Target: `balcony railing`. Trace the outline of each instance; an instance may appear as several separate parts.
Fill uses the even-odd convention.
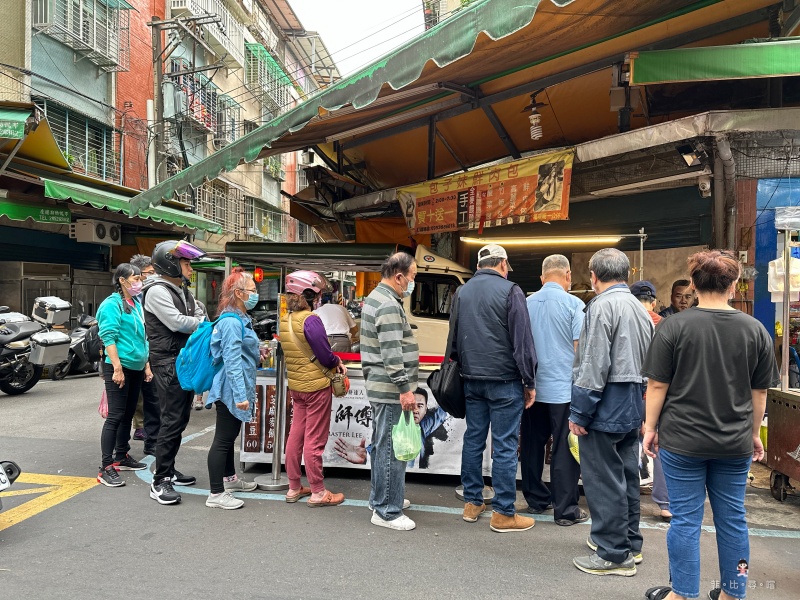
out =
[[[171,8],[173,17],[189,15],[195,16],[212,15],[218,17],[218,22],[201,26],[207,33],[207,41],[214,52],[231,68],[243,68],[245,63],[244,54],[244,28],[224,5],[222,0],[171,0]]]

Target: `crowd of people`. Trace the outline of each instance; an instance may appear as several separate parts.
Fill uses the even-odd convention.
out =
[[[679,600],[699,596],[700,572],[699,535],[707,493],[717,529],[721,588],[708,592],[712,600],[745,597],[749,552],[743,499],[750,462],[764,457],[758,430],[765,410],[766,390],[780,379],[769,335],[760,323],[728,305],[740,275],[739,261],[727,251],[701,251],[688,259],[689,278],[673,284],[670,307],[656,315],[656,289],[648,280],[628,285],[630,266],[625,253],[609,248],[594,253],[588,267],[594,297],[586,304],[570,292],[573,270],[566,256],[551,255],[542,262],[542,289],[529,297],[508,277],[512,270],[505,248],[491,243],[479,250],[476,275],[454,293],[450,317],[451,341],[445,355],[459,365],[467,411],[461,461],[465,522],[476,523],[487,509],[484,498],[483,455],[491,434],[492,532],[521,532],[534,528],[535,518],[516,512],[517,469],[520,465],[526,512],[533,515],[552,509],[555,525],[565,527],[590,520],[589,554],[573,558],[574,567],[587,574],[632,576],[644,558],[640,519],[640,443],[654,463],[653,499],[671,525],[667,534],[670,584],[648,589],[647,600]],[[102,459],[98,481],[113,488],[124,484],[116,470],[146,468],[129,455],[130,424],[143,389],[145,450],[156,456],[150,496],[162,505],[181,502],[175,487],[196,483],[174,467],[194,396],[179,387],[175,358],[205,316],[185,284],[200,250],[185,242],[161,242],[150,259],[139,257],[118,267],[114,275],[116,290],[99,308],[98,318],[105,354],[104,376],[110,411],[101,438]],[[356,462],[370,461],[372,524],[397,531],[413,530],[417,524],[403,512],[411,505],[405,497],[405,461],[396,459],[391,432],[406,410],[432,434],[445,420],[440,408],[430,415],[427,394],[419,388],[419,348],[402,303],[414,291],[417,268],[413,256],[400,252],[389,257],[381,267],[381,281],[364,300],[360,326],[361,364],[373,418],[370,446],[336,449]],[[321,456],[329,436],[333,378],[348,371],[334,351],[347,346],[359,329],[349,316],[330,309],[311,311],[324,302],[325,279],[312,271],[298,271],[285,278],[288,312],[282,316],[280,329],[294,414],[286,449],[289,504],[307,496],[310,507],[337,506],[345,496],[325,488]],[[256,485],[238,478],[234,466],[234,444],[243,422],[251,419],[260,346],[247,313],[259,299],[252,275],[238,270],[224,280],[211,345],[214,361],[222,364],[204,404],[216,407],[216,433],[207,459],[211,489],[206,506],[234,510],[244,503],[231,492],[253,490]],[[547,444],[552,437],[549,487],[542,480]],[[570,455],[569,435],[578,437],[580,464]],[[589,512],[579,506],[581,478]],[[421,463],[433,451],[423,445]],[[302,486],[301,459],[309,485]],[[326,332],[326,322],[340,329]]]

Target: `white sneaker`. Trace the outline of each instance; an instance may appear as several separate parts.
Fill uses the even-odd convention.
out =
[[[234,497],[230,491],[226,491],[219,494],[210,494],[205,503],[207,507],[229,510],[237,509],[243,506],[244,502],[240,499]]]
[[[239,491],[250,492],[256,490],[258,487],[258,483],[245,481],[237,477],[236,481],[229,482],[224,480],[224,489],[227,491]]]
[[[408,509],[411,505],[411,504],[410,500],[404,498],[402,508],[403,510]],[[369,510],[374,510],[373,506],[369,503],[368,506]]]
[[[406,531],[413,530],[416,526],[415,522],[406,516],[402,515],[396,519],[389,521],[383,519],[374,512],[370,522],[374,525],[384,527],[395,530]]]

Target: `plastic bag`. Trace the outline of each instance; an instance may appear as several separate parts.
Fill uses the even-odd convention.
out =
[[[107,395],[105,389],[104,389],[101,396],[100,402],[98,408],[98,412],[103,419],[107,418],[108,414],[108,408]]]
[[[419,455],[421,448],[421,428],[414,421],[412,411],[404,411],[397,425],[392,428],[392,441],[395,457],[401,461],[410,461],[415,459]]]
[[[572,433],[568,433],[568,444],[570,452],[575,460],[580,464],[579,446],[578,437]]]

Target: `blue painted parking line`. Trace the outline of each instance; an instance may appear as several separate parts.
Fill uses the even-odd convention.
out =
[[[800,539],[800,531],[794,530],[778,530],[749,528],[749,537]],[[419,505],[411,504],[410,511],[457,515],[463,514],[463,508],[429,505]],[[235,492],[236,498],[285,502],[285,495],[260,492]],[[148,484],[152,483],[153,474],[150,468],[155,460],[154,456],[146,456],[142,461],[148,468],[140,471],[136,471],[136,475],[143,481]],[[179,493],[200,496],[208,496],[211,490],[187,486],[179,486],[175,488]],[[648,523],[643,521],[639,524],[641,529],[662,531],[666,532],[669,527],[667,523]],[[182,445],[215,430],[215,426],[210,426],[202,430],[182,438]],[[346,499],[341,506],[347,506],[368,508],[368,500]],[[541,514],[533,517],[540,522],[553,522],[553,515]],[[701,530],[707,533],[716,534],[716,529],[712,526],[702,526]],[[492,514],[488,509],[480,518],[487,518]],[[575,525],[591,526],[591,519],[583,523]]]

